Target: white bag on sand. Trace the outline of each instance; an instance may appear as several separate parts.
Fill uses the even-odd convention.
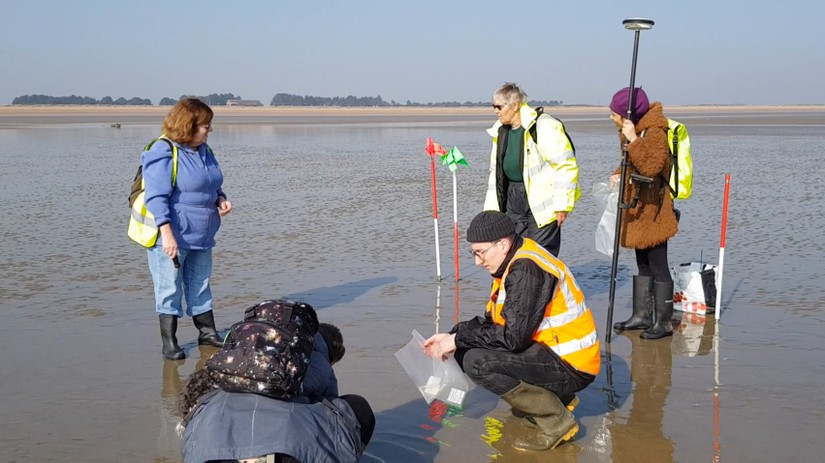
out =
[[[465,397],[470,388],[470,381],[463,372],[455,359],[451,356],[445,361],[429,357],[423,350],[423,344],[425,340],[417,331],[412,331],[413,338],[403,347],[395,353],[397,359],[417,387],[428,404],[437,399],[458,406],[462,405]]]
[[[595,235],[595,247],[597,251],[612,258],[614,244],[618,199],[618,187],[611,188],[607,183],[602,182],[594,185],[592,193],[598,203],[604,210],[597,228]]]
[[[691,313],[704,314],[714,312],[716,300],[716,266],[697,262],[690,262],[669,268],[674,282],[674,310]]]

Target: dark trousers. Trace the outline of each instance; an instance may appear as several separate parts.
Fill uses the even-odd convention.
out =
[[[536,342],[523,352],[497,351],[479,348],[456,350],[455,359],[473,382],[500,396],[516,387],[521,381],[547,389],[555,393],[565,405],[573,399],[575,392],[583,389],[593,381],[593,376],[576,371],[547,347]]]
[[[369,442],[373,434],[376,422],[374,414],[369,404],[364,397],[358,395],[351,394],[341,396],[339,397],[348,403],[354,412],[361,426],[361,442],[365,447]]]
[[[523,237],[532,239],[544,248],[554,256],[558,256],[560,249],[560,238],[561,230],[556,221],[550,223],[543,227],[539,228],[530,209],[525,189],[523,183],[510,183],[508,187],[506,212],[514,222],[516,226],[516,234]]]
[[[645,249],[636,249],[635,251],[637,264],[640,276],[654,276],[654,281],[665,282],[673,282],[672,277],[670,273],[667,255],[667,241],[659,245]]]

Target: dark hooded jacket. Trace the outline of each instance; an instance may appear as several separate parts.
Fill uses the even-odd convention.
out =
[[[556,278],[544,271],[529,259],[518,259],[512,266],[505,282],[507,298],[502,314],[507,321],[506,327],[494,324],[488,311],[484,316],[478,316],[470,320],[458,323],[451,332],[456,334],[455,342],[458,349],[479,348],[517,353],[525,350],[534,343],[533,337],[544,317],[545,307],[552,296],[556,283]],[[493,276],[501,277],[516,252],[523,245],[523,238],[517,237],[505,260]]]
[[[360,439],[360,424],[353,410],[345,400],[336,398],[320,403],[298,403],[299,398],[287,401],[250,393],[233,393],[220,390],[208,397],[196,410],[186,426],[182,437],[181,450],[185,463],[201,463],[214,460],[236,460],[261,456],[275,453],[289,455],[302,462],[331,463],[358,462],[365,448]]]
[[[628,145],[628,160],[632,166],[628,167],[624,198],[625,203],[632,203],[638,193],[638,197],[635,207],[623,211],[621,226],[621,246],[633,249],[646,249],[662,244],[678,232],[678,222],[667,184],[671,168],[671,160],[667,140],[668,123],[660,102],[654,102],[636,126],[637,139]],[[653,179],[653,183],[644,183],[630,179],[633,172]],[[624,143],[626,138],[620,133],[620,143]],[[620,167],[615,173],[620,173]]]
[[[323,398],[330,398],[339,396],[337,379],[330,358],[329,347],[320,333],[316,333],[314,338],[315,348],[311,355],[308,368],[302,384],[302,394],[315,400],[319,400]]]

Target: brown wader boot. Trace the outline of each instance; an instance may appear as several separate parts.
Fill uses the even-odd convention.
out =
[[[501,397],[514,408],[525,412],[533,417],[536,425],[532,435],[514,440],[512,447],[518,450],[529,450],[536,451],[547,450],[557,447],[561,442],[574,438],[579,428],[574,415],[566,408],[554,393],[546,389],[523,382],[516,386]]]

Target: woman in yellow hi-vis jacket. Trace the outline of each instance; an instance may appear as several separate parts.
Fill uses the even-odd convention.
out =
[[[499,120],[487,131],[493,139],[490,161],[490,170],[484,210],[493,210],[507,213],[515,223],[517,234],[535,241],[555,256],[559,255],[561,226],[581,195],[578,180],[578,167],[572,142],[560,121],[529,106],[526,102],[526,95],[515,83],[506,83],[493,94],[493,107]]]

